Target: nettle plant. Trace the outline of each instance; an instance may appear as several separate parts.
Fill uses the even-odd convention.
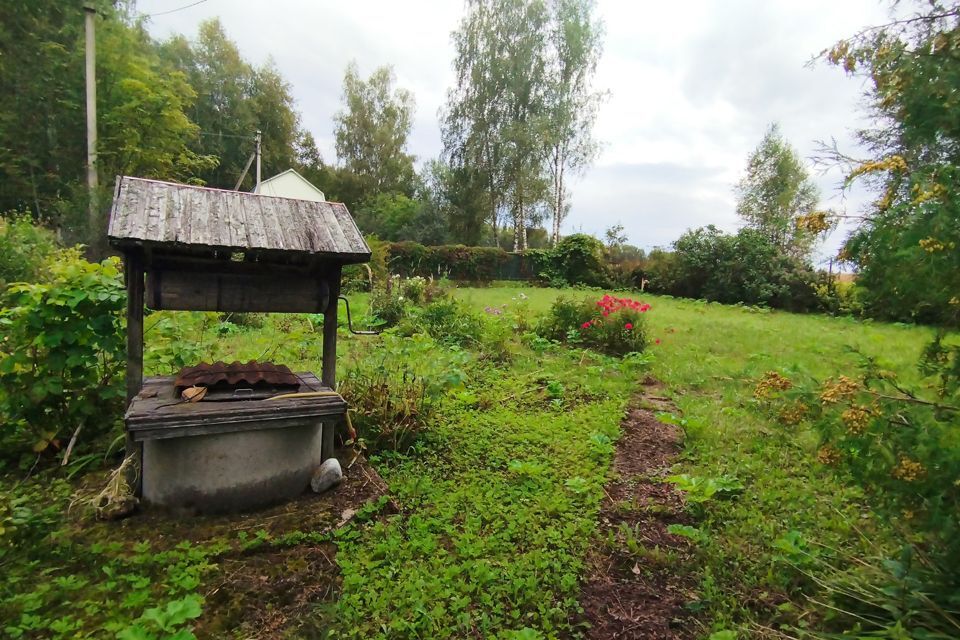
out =
[[[125,344],[121,318],[126,299],[116,258],[90,264],[73,252],[53,264],[47,282],[36,284],[13,284],[8,289],[0,319],[0,415],[6,424],[0,436],[6,452],[20,453],[31,449],[38,453],[62,447],[64,437],[84,426],[88,435],[108,432],[122,413]]]
[[[561,297],[557,298],[546,317],[542,319],[537,329],[541,336],[549,339],[578,343],[606,354],[620,356],[644,351],[647,343],[645,321],[645,315],[651,308],[649,304],[628,298],[620,298],[607,294],[598,300],[587,299],[574,301]]]

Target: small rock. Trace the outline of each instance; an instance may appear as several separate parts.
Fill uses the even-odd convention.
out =
[[[108,521],[118,520],[132,515],[136,509],[139,503],[138,499],[133,496],[126,495],[113,500],[107,501],[97,506],[96,511],[97,518]]]
[[[342,481],[343,475],[340,463],[336,458],[331,458],[324,461],[313,473],[310,484],[313,491],[317,493],[322,493],[337,485]]]

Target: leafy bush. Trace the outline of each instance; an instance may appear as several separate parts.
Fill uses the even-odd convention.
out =
[[[222,335],[240,331],[240,326],[229,322],[220,321],[220,315],[212,312],[201,313],[197,312],[190,313],[161,311],[152,313],[145,318],[144,365],[146,370],[154,374],[173,375],[186,366],[192,366],[205,359],[207,354],[202,345],[203,336],[208,326],[217,326]],[[266,316],[260,314],[230,314],[235,320],[239,316],[255,317],[263,320]]]
[[[735,235],[727,235],[711,225],[684,234],[675,242],[673,256],[668,259],[660,259],[657,268],[649,270],[650,291],[683,297],[703,299],[725,303],[742,303],[752,305],[762,305],[794,311],[805,311],[817,308],[818,302],[814,288],[815,274],[807,264],[786,255],[757,230],[743,228]]]
[[[361,359],[347,367],[337,389],[349,403],[354,424],[359,436],[373,449],[401,449],[409,445],[429,424],[447,391],[462,386],[465,380],[464,368],[469,356],[464,352],[438,349],[437,343],[427,336],[419,335],[403,338],[387,334],[382,337],[383,343],[375,347],[375,355]]]
[[[386,328],[396,326],[405,317],[407,305],[401,290],[399,276],[394,276],[386,281],[385,286],[376,288],[371,294],[369,302],[369,312],[377,325]]]
[[[786,425],[810,424],[820,438],[816,460],[845,474],[862,486],[876,512],[895,523],[903,535],[904,550],[899,559],[876,558],[856,563],[864,575],[860,588],[852,589],[848,566],[825,582],[836,587],[834,595],[843,600],[840,610],[852,612],[840,621],[849,625],[868,620],[864,631],[905,629],[903,637],[950,637],[946,635],[911,635],[909,630],[957,631],[941,613],[956,610],[960,600],[960,459],[960,440],[956,429],[960,415],[960,344],[941,338],[929,345],[920,368],[936,386],[935,393],[908,386],[872,359],[864,357],[859,374],[809,383],[797,382],[770,371],[758,382],[754,395]],[[911,602],[913,609],[903,606],[905,597],[913,593],[928,594]],[[849,594],[864,594],[850,600]],[[861,589],[872,583],[876,588]]]
[[[562,239],[553,249],[527,253],[538,263],[537,272],[540,280],[554,287],[563,287],[569,285],[581,285],[603,287],[609,287],[612,283],[611,273],[606,263],[605,249],[602,243],[594,237],[583,234],[573,234]]]
[[[389,256],[389,244],[380,240],[374,235],[364,237],[371,250],[371,259],[367,264],[347,265],[343,270],[341,284],[342,292],[346,293],[362,291],[369,291],[377,283],[385,283],[389,276],[389,271],[387,265],[387,260]]]
[[[412,304],[423,304],[427,290],[428,280],[420,276],[414,276],[400,282],[400,291],[404,298],[409,300]]]
[[[646,346],[645,315],[651,305],[635,300],[604,295],[600,300],[585,299],[581,301],[572,301],[561,296],[557,298],[546,316],[538,323],[537,332],[541,337],[553,340],[579,343],[610,355],[623,355],[633,352],[642,352]]]
[[[863,300],[863,289],[852,282],[846,282],[838,281],[825,273],[821,273],[815,286],[815,290],[820,308],[825,312],[834,315],[847,315],[860,316],[864,314]]]
[[[477,347],[482,341],[485,327],[483,318],[466,308],[458,301],[450,299],[432,303],[410,317],[401,327],[401,333],[412,335],[416,333],[425,333],[442,344]]]
[[[461,245],[448,245],[429,247],[413,242],[398,242],[389,245],[389,265],[391,270],[406,276],[445,277],[455,280],[475,282],[489,282],[499,277],[501,267],[510,260],[510,254],[501,249],[489,247],[469,247]]]
[[[35,282],[40,280],[45,267],[58,252],[58,246],[53,233],[33,223],[29,215],[19,215],[15,214],[7,219],[0,217],[0,289],[5,288],[7,284],[15,282]]]
[[[126,299],[116,258],[98,264],[87,263],[73,252],[51,266],[49,282],[40,284],[14,284],[8,290],[9,308],[0,312],[3,339],[0,343],[0,414],[7,426],[1,436],[6,453],[20,453],[30,449],[37,452],[60,447],[62,437],[83,426],[89,436],[111,431],[122,413],[124,393],[122,377],[124,368],[125,342],[121,319]]]

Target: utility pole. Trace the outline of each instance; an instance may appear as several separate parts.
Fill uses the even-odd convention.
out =
[[[95,24],[96,10],[92,1],[85,1],[83,7],[85,14],[85,60],[87,135],[87,180],[89,199],[88,219],[90,246],[94,246],[99,240],[98,174],[97,159],[97,126],[96,103],[96,69]]]
[[[262,135],[260,130],[257,130],[255,139],[256,141],[256,148],[255,152],[256,156],[256,173],[255,190],[258,188],[261,181],[261,145]]]

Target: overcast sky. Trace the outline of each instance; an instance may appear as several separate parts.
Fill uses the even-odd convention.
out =
[[[815,141],[836,138],[844,148],[854,150],[851,132],[862,124],[861,82],[822,62],[808,67],[810,59],[842,37],[887,19],[887,4],[874,0],[692,0],[673,2],[598,0],[598,12],[606,27],[604,51],[595,84],[611,94],[600,113],[595,132],[604,149],[594,166],[572,184],[572,210],[563,230],[600,234],[611,225],[622,223],[632,243],[645,248],[667,246],[686,229],[711,224],[732,232],[739,226],[732,189],[768,125],[775,120],[805,160],[814,153]],[[412,91],[416,99],[416,116],[409,146],[420,162],[438,156],[442,150],[437,113],[453,80],[451,35],[465,10],[461,0],[350,1],[288,0],[205,0],[195,6],[150,18],[150,30],[159,39],[178,32],[194,38],[200,21],[217,16],[247,59],[258,65],[271,58],[290,84],[305,127],[314,134],[326,162],[334,162],[332,118],[340,106],[343,71],[349,60],[356,60],[363,75],[386,63],[394,67],[398,85]],[[821,187],[824,205],[856,211],[870,196],[856,191],[841,199],[838,189],[839,173],[813,174]],[[158,14],[191,4],[191,0],[139,0],[137,7],[143,14]],[[833,253],[846,233],[839,229],[820,250],[821,257]]]

